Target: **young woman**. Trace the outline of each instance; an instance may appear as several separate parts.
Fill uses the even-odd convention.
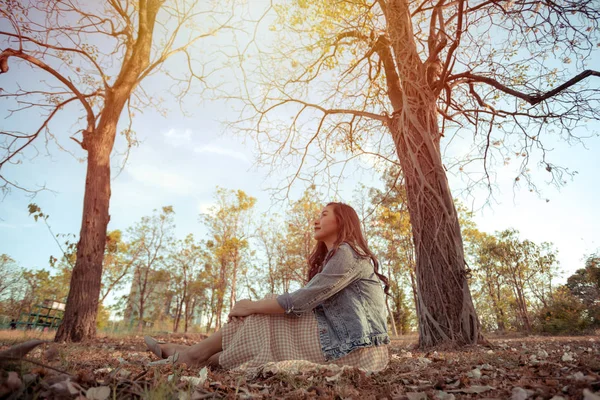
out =
[[[148,348],[160,357],[165,358],[178,353],[177,362],[192,365],[220,366],[227,369],[257,367],[271,361],[304,360],[321,364],[331,363],[354,366],[370,371],[378,371],[384,369],[388,361],[386,316],[385,295],[389,289],[387,279],[378,272],[378,262],[366,243],[357,213],[348,205],[341,203],[329,203],[314,223],[314,234],[317,244],[310,257],[309,263],[308,284],[297,291],[257,301],[243,300],[236,302],[229,315],[229,322],[219,331],[195,345],[160,344],[150,337],[145,338]]]

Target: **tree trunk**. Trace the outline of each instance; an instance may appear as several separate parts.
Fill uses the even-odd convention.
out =
[[[504,318],[504,314],[502,310],[499,305],[500,303],[499,291],[498,293],[494,290],[493,283],[489,281],[491,278],[487,276],[488,282],[487,281],[488,290],[489,294],[492,301],[492,305],[494,313],[496,320],[498,331],[503,332],[505,331]]]
[[[441,158],[440,145],[441,136],[437,119],[437,99],[440,94],[427,74],[430,64],[422,61],[417,48],[408,0],[391,0],[387,3],[386,16],[388,24],[387,36],[380,39],[376,48],[383,61],[388,89],[388,95],[394,110],[388,123],[404,176],[416,258],[417,308],[419,323],[419,344],[424,348],[439,345],[459,346],[477,342],[480,336],[479,322],[472,301],[468,286],[461,232],[456,211]]]
[[[95,132],[100,136],[88,141],[88,157],[82,223],[79,242],[77,248],[77,255],[76,264],[72,273],[64,317],[55,337],[55,341],[77,342],[95,337],[96,331],[96,321],[101,284],[102,266],[106,240],[107,226],[110,218],[109,214],[110,188],[110,155],[116,131],[116,123],[112,132],[108,129]]]
[[[141,302],[139,308],[138,322],[137,327],[137,331],[141,333],[143,330],[143,321],[145,310],[145,306],[144,302]]]
[[[397,328],[395,319],[394,314],[390,308],[389,305],[388,301],[388,297],[386,295],[386,301],[385,301],[388,314],[390,318],[392,327],[392,333],[396,338],[398,335]]]
[[[440,135],[437,119],[435,98],[428,99],[418,85],[407,85],[403,95],[408,99],[401,111],[393,117],[391,127],[397,151],[404,174],[416,256],[417,306],[419,325],[419,342],[421,347],[425,348],[442,344],[456,346],[476,343],[480,335],[479,322],[472,301],[468,286],[462,239],[458,218],[442,162],[439,144]]]

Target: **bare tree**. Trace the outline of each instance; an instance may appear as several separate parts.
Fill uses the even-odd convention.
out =
[[[170,93],[180,101],[197,86],[204,88],[209,74],[201,60],[206,55],[198,45],[226,27],[232,15],[227,2],[216,4],[194,0],[109,0],[105,2],[8,0],[0,4],[0,73],[11,73],[14,66],[22,69],[29,68],[37,79],[24,79],[14,84],[5,77],[0,97],[12,103],[9,115],[35,109],[42,118],[37,128],[30,132],[3,130],[0,134],[0,178],[4,192],[17,188],[28,189],[4,176],[7,165],[20,163],[27,149],[45,138],[46,142],[60,139],[55,125],[59,114],[76,116],[70,138],[78,143],[87,156],[87,165],[82,222],[77,252],[77,263],[73,272],[64,320],[56,335],[56,341],[79,341],[94,336],[111,191],[111,174],[110,161],[120,121],[126,125],[122,132],[130,148],[136,141],[131,125],[134,113],[150,106],[161,107],[163,94]],[[140,84],[156,72],[168,76],[172,86],[163,88],[159,96]]]
[[[547,141],[557,138],[579,141],[587,120],[600,120],[599,92],[588,77],[600,75],[586,66],[597,49],[600,6],[597,0],[574,1],[430,0],[411,2],[404,0],[365,0],[308,2],[299,0],[275,5],[275,18],[267,19],[275,36],[271,44],[248,46],[248,52],[260,53],[244,65],[247,80],[240,93],[246,104],[239,122],[252,123],[248,132],[254,136],[262,153],[262,161],[280,169],[291,166],[294,170],[285,190],[297,180],[312,180],[316,174],[334,179],[342,177],[349,160],[365,155],[400,164],[405,181],[416,258],[417,300],[420,345],[426,347],[441,344],[458,346],[477,342],[482,336],[467,281],[468,274],[458,218],[447,179],[447,168],[474,182],[481,182],[491,188],[494,183],[494,167],[519,154],[515,182],[524,181],[535,191],[529,164],[535,160],[551,174],[553,183],[562,184],[566,169],[550,163]],[[445,135],[447,144],[467,135],[474,138],[473,144],[443,164],[441,143]],[[340,160],[340,153],[350,155]]]
[[[174,212],[172,206],[164,206],[160,211],[154,210],[153,216],[145,216],[133,227],[128,230],[131,238],[131,246],[135,248],[138,255],[133,264],[133,277],[131,290],[129,296],[127,309],[125,313],[130,320],[137,318],[137,331],[142,331],[145,324],[144,320],[150,308],[156,314],[161,314],[162,302],[164,295],[169,286],[169,272],[166,268],[164,260],[168,249],[173,246]]]

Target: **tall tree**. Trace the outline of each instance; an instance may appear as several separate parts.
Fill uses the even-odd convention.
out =
[[[289,258],[287,248],[287,242],[285,238],[285,230],[282,229],[281,222],[273,218],[263,214],[255,235],[256,246],[260,249],[261,261],[265,264],[266,284],[267,293],[271,294],[289,292],[292,278],[289,273]]]
[[[164,259],[167,249],[172,245],[174,224],[173,220],[174,212],[172,206],[165,206],[159,211],[155,209],[153,215],[144,217],[133,227],[129,230],[132,246],[139,247],[139,255],[133,265],[133,275],[131,291],[129,295],[127,315],[130,319],[137,318],[137,328],[140,332],[144,326],[144,319],[150,308],[155,311],[161,308],[162,295],[157,299],[156,294],[168,288],[169,275],[164,266]]]
[[[201,245],[196,242],[192,234],[188,234],[185,239],[176,241],[170,252],[167,262],[170,266],[170,275],[171,273],[170,285],[174,294],[175,308],[173,326],[173,331],[177,332],[183,318],[187,332],[187,323],[193,314],[193,310],[196,306],[197,296],[203,282],[205,273],[204,269],[206,256]]]
[[[142,247],[138,245],[133,245],[123,240],[121,230],[114,230],[107,233],[105,255],[103,261],[102,279],[101,284],[100,300],[101,305],[111,292],[119,290],[123,287],[131,269],[133,264],[137,261],[140,256],[142,251]]]
[[[487,308],[491,310],[495,317],[495,322],[499,330],[503,330],[513,314],[516,321],[512,326],[529,332],[532,328],[532,308],[547,307],[552,297],[553,289],[553,282],[558,275],[556,259],[556,252],[548,242],[537,244],[529,240],[520,240],[518,231],[511,228],[493,235],[480,233],[477,238],[474,234],[470,248],[475,255],[473,267],[480,295],[484,295],[483,301],[488,303]]]
[[[395,324],[394,331],[399,330],[401,335],[406,328],[410,315],[403,287],[409,287],[415,307],[418,303],[418,293],[415,276],[415,255],[411,232],[410,217],[408,212],[406,194],[402,181],[401,170],[396,166],[385,171],[383,175],[384,189],[373,188],[369,189],[373,209],[372,219],[374,242],[378,257],[384,272],[389,277],[391,284],[392,309],[390,313]]]
[[[480,337],[479,323],[470,294],[459,222],[442,160],[441,140],[463,135],[474,137],[474,145],[449,166],[466,178],[492,185],[494,161],[506,162],[511,155],[520,154],[516,182],[522,178],[532,185],[528,162],[535,156],[558,184],[565,170],[551,163],[546,146],[554,132],[564,138],[578,138],[576,129],[600,118],[598,90],[583,79],[599,72],[585,69],[597,49],[600,8],[596,0],[578,1],[573,0],[532,2],[507,0],[441,1],[376,0],[318,1],[296,0],[275,4],[278,20],[270,24],[276,36],[267,52],[262,45],[254,48],[265,57],[257,64],[253,56],[246,66],[262,73],[262,90],[243,90],[242,95],[248,104],[246,118],[255,118],[252,131],[269,163],[280,168],[288,155],[297,160],[292,180],[313,178],[306,173],[342,175],[330,168],[340,163],[337,154],[372,155],[399,160],[404,176],[416,256],[420,346],[427,347],[442,344],[458,346],[477,342]]]
[[[182,100],[195,82],[204,85],[207,73],[197,56],[204,53],[195,46],[225,27],[230,16],[225,3],[220,13],[220,7],[198,1],[172,0],[110,0],[101,3],[78,0],[63,2],[26,0],[22,1],[7,0],[0,5],[0,21],[5,28],[0,31],[0,73],[12,73],[12,63],[32,68],[37,78],[33,79],[27,74],[21,74],[22,81],[3,86],[2,98],[13,102],[12,113],[36,108],[41,118],[38,128],[30,132],[4,130],[0,134],[0,176],[2,191],[21,187],[4,175],[4,166],[21,162],[26,150],[45,136],[47,141],[61,136],[52,132],[58,115],[73,116],[75,127],[69,136],[79,144],[87,157],[87,166],[81,228],[77,252],[77,263],[73,272],[64,320],[56,335],[56,341],[78,341],[95,336],[95,322],[101,285],[102,264],[105,248],[111,190],[111,157],[122,113],[126,110],[129,126],[122,131],[130,148],[136,141],[131,125],[134,111],[162,103],[153,97],[158,93],[141,87],[142,81],[158,72],[173,79],[175,99]],[[160,97],[170,92],[164,89]]]
[[[573,296],[579,299],[587,311],[593,325],[600,326],[600,256],[596,254],[588,256],[584,268],[579,269],[571,276],[567,280],[566,286]]]
[[[321,199],[322,196],[318,193],[315,186],[311,185],[305,190],[300,198],[292,202],[285,218],[286,230],[285,238],[288,256],[287,258],[286,269],[283,273],[290,277],[290,283],[295,282],[301,285],[305,284],[308,273],[308,263],[310,254],[316,243],[314,239],[314,223],[317,217],[325,205]]]
[[[256,203],[256,199],[248,195],[242,190],[229,190],[218,187],[215,196],[216,204],[210,208],[208,213],[200,216],[201,221],[209,228],[211,246],[213,270],[215,282],[213,290],[215,296],[214,300],[216,323],[217,328],[221,328],[221,320],[225,305],[226,294],[229,293],[229,306],[232,307],[236,299],[238,274],[242,265],[244,252],[248,250],[248,241],[251,227],[250,223],[253,208]]]

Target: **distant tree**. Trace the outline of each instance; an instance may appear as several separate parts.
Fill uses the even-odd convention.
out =
[[[213,296],[211,303],[214,307],[213,311],[215,318],[216,327],[220,328],[222,324],[222,315],[225,309],[225,299],[229,292],[229,306],[232,307],[236,300],[237,283],[239,274],[244,260],[243,254],[248,250],[251,225],[250,224],[253,207],[256,203],[256,199],[248,195],[242,190],[229,190],[218,187],[215,196],[216,204],[209,209],[208,213],[200,216],[201,222],[208,228],[210,237],[210,244],[208,248],[212,255],[211,259],[213,278],[212,286]]]
[[[173,219],[175,210],[170,206],[166,206],[159,210],[154,210],[153,216],[145,216],[128,231],[132,247],[137,247],[136,251],[139,255],[133,265],[133,274],[131,290],[128,301],[128,313],[131,319],[134,315],[137,320],[137,328],[140,332],[144,326],[144,321],[150,305],[156,310],[161,308],[164,297],[164,291],[168,288],[169,274],[165,269],[164,260],[167,250],[172,246],[174,224]],[[160,292],[159,299],[155,296]]]
[[[185,331],[187,331],[188,322],[193,314],[198,302],[199,296],[201,291],[208,289],[209,284],[207,274],[205,267],[206,257],[206,251],[201,244],[196,242],[192,234],[188,234],[184,240],[177,240],[170,249],[166,263],[169,267],[169,271],[171,278],[169,281],[169,286],[173,294],[174,303],[173,322],[173,331],[177,332],[182,321],[184,321]]]
[[[105,300],[111,292],[117,291],[123,288],[134,264],[136,263],[141,255],[143,247],[134,245],[123,240],[121,230],[114,230],[107,233],[105,252],[103,263],[102,277],[100,297],[100,303],[103,304]]]
[[[11,291],[13,289],[18,286],[21,280],[21,269],[14,259],[6,254],[0,254],[0,275],[2,278],[0,281],[0,300],[3,300]]]
[[[600,256],[594,254],[587,258],[584,268],[578,270],[571,276],[567,280],[566,286],[572,295],[578,299],[582,304],[594,326],[600,326]]]

